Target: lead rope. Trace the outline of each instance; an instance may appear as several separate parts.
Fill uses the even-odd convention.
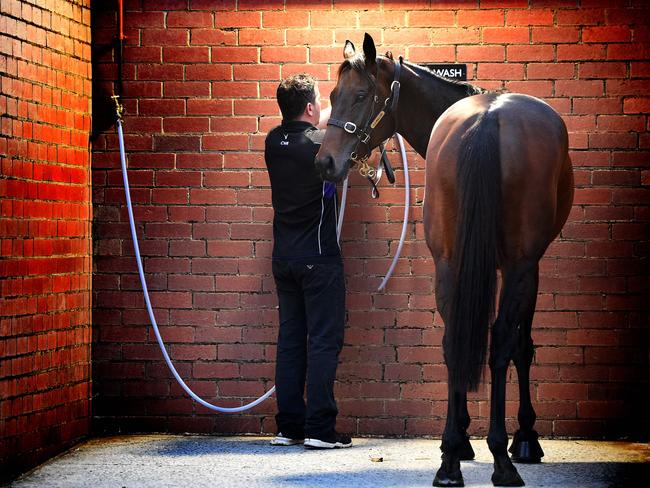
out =
[[[122,111],[122,107],[119,103],[116,96],[114,96],[118,112],[117,125],[121,164],[126,200],[130,227],[137,265],[147,310],[156,338],[166,362],[172,374],[179,384],[188,395],[197,402],[211,410],[223,413],[236,413],[245,411],[256,406],[271,396],[275,390],[275,386],[273,386],[263,395],[257,399],[245,405],[237,407],[222,407],[209,403],[201,398],[193,392],[180,376],[173,364],[168,354],[155,319],[149,295],[140,254],[132,207],[127,170],[121,117]]]
[[[403,165],[405,181],[404,184],[404,214],[401,234],[397,249],[390,266],[385,276],[376,291],[383,291],[395,268],[401,253],[406,236],[407,231],[410,205],[410,180],[408,162],[402,136],[398,132],[395,134],[399,147]],[[346,177],[343,183],[341,201],[337,224],[337,242],[340,242],[340,238],[345,210],[348,187],[348,177]],[[372,192],[377,192],[375,182],[369,178],[373,184]],[[381,176],[378,169],[377,173]]]

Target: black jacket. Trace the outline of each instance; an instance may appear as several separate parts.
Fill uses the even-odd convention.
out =
[[[269,133],[265,142],[265,161],[270,177],[274,215],[273,230],[274,236],[273,259],[298,260],[309,262],[324,262],[339,258],[340,252],[336,237],[337,211],[336,186],[332,183],[323,181],[314,164],[314,160],[320,146],[325,131],[318,129],[309,123],[301,121],[284,122]]]

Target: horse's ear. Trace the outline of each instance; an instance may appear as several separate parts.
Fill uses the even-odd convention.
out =
[[[387,51],[385,56],[389,59],[391,60],[395,59],[393,57],[393,55],[391,51]]]
[[[364,36],[363,49],[366,63],[366,67],[370,67],[376,63],[376,57],[377,57],[375,44],[373,38],[366,32]]]
[[[351,41],[347,40],[346,41],[344,49],[344,57],[345,59],[349,59],[353,57],[356,53],[354,45]]]

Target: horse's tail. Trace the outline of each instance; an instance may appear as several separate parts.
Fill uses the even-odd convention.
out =
[[[487,351],[488,329],[495,316],[496,272],[502,250],[501,201],[501,170],[499,140],[499,122],[497,110],[489,110],[481,114],[465,134],[461,142],[457,164],[457,191],[458,197],[457,224],[453,258],[455,264],[455,283],[451,298],[449,323],[445,332],[445,354],[451,385],[455,391],[476,390],[481,379]]]

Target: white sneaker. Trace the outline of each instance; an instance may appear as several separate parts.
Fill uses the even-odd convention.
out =
[[[288,437],[283,436],[283,435],[280,431],[275,438],[270,441],[270,444],[276,446],[290,446],[304,443],[304,439],[296,439]]]
[[[317,439],[319,438],[304,438],[304,444],[305,448],[320,449],[348,448],[353,446],[352,440],[349,436],[342,434],[335,433],[331,438]]]

